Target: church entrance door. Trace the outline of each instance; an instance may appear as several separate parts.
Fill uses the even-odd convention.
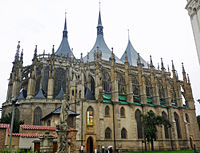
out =
[[[93,141],[92,137],[88,137],[87,142],[87,153],[93,153]]]

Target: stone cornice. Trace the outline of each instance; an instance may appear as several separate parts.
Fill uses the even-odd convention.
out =
[[[196,13],[200,8],[200,0],[190,0],[186,6],[185,9],[189,10],[188,11],[189,16],[191,16],[191,17],[196,14]]]

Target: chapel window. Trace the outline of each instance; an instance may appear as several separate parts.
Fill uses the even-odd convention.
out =
[[[139,139],[143,138],[142,126],[141,115],[141,111],[140,110],[136,110],[135,114],[135,118],[137,123],[137,131],[138,139]]]
[[[41,119],[42,117],[42,111],[40,107],[36,107],[34,111],[34,118],[33,125],[42,125]]]
[[[87,113],[86,116],[87,114],[86,118],[87,116],[87,126],[93,126],[94,124],[94,111],[92,107],[90,106],[89,106],[86,113]]]
[[[121,131],[121,137],[122,139],[126,139],[127,137],[127,131],[124,127]]]
[[[169,130],[167,126],[168,125],[164,125],[164,129],[165,137],[167,140],[169,137]],[[164,112],[162,112],[162,116],[167,119],[167,114]]]
[[[120,115],[121,117],[125,117],[125,109],[126,108],[122,107],[120,109]]]
[[[111,130],[108,126],[105,131],[105,139],[111,139]]]
[[[109,116],[110,114],[110,109],[108,105],[105,107],[105,116]]]

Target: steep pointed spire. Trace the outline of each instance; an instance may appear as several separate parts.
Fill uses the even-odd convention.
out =
[[[182,62],[182,68],[183,80],[185,82],[187,82],[186,72],[185,71],[184,64]]]
[[[19,57],[20,45],[20,41],[18,41],[17,49],[16,52],[14,62],[18,62],[19,61]]]
[[[64,27],[64,31],[67,31],[67,27],[66,16],[67,13],[65,11],[65,22]]]
[[[101,13],[99,9],[98,25],[97,26],[97,35],[103,35],[103,27],[101,19]]]
[[[55,55],[60,56],[67,57],[67,54],[70,58],[72,53],[71,51],[68,40],[68,35],[67,26],[66,11],[65,13],[65,20],[63,34],[62,40],[59,47],[55,53]]]
[[[97,28],[97,34],[96,41],[92,49],[90,50],[89,55],[89,60],[90,62],[95,60],[94,57],[95,57],[94,55],[96,52],[97,47],[99,47],[99,49],[101,52],[101,59],[107,61],[109,61],[110,58],[112,53],[110,49],[108,47],[104,39],[103,32],[103,27],[101,17],[101,11],[99,10],[98,24],[96,28]],[[118,63],[122,64],[123,62],[117,57],[115,57],[117,63]],[[87,54],[83,59],[86,64],[87,61]]]
[[[152,56],[150,54],[150,67],[153,68],[154,67],[153,64],[152,60]]]
[[[128,29],[128,43],[124,53],[123,54],[120,60],[124,63],[125,63],[125,51],[127,54],[129,64],[133,66],[137,66],[138,53],[134,48],[130,40],[129,31]],[[147,68],[148,66],[147,62],[141,57],[140,58],[142,65],[143,66]]]
[[[164,64],[163,63],[163,59],[161,57],[161,69],[164,70],[165,70]]]
[[[182,73],[185,73],[184,63],[182,61]]]
[[[172,59],[172,71],[176,71],[175,70],[174,64]]]
[[[32,61],[35,61],[33,60],[37,59],[37,45],[35,45],[35,47],[33,59]]]

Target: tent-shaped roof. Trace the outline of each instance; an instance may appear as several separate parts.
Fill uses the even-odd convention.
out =
[[[105,42],[103,35],[103,28],[101,20],[101,14],[99,10],[98,26],[97,27],[97,36],[96,41],[93,47],[89,53],[88,52],[89,57],[89,61],[94,61],[94,54],[97,50],[98,47],[98,50],[102,52],[102,59],[108,61],[109,61],[109,57],[110,58],[112,53],[111,50],[110,50]],[[117,63],[122,63],[119,58],[115,56],[115,59]],[[85,63],[87,60],[87,56],[86,56],[83,59]]]
[[[68,40],[68,34],[67,27],[66,18],[65,16],[65,21],[63,33],[63,37],[59,47],[57,51],[56,50],[55,55],[60,56],[62,56],[67,57],[67,56],[71,57],[71,55],[74,56],[70,48],[70,46]]]
[[[124,53],[121,58],[121,60],[124,64],[125,62],[125,52],[127,52],[127,56],[129,64],[133,66],[137,66],[138,53],[137,52],[134,48],[130,40],[129,39],[127,47]],[[140,56],[141,63],[142,63],[144,67],[148,67],[148,65],[146,61],[141,57]]]

